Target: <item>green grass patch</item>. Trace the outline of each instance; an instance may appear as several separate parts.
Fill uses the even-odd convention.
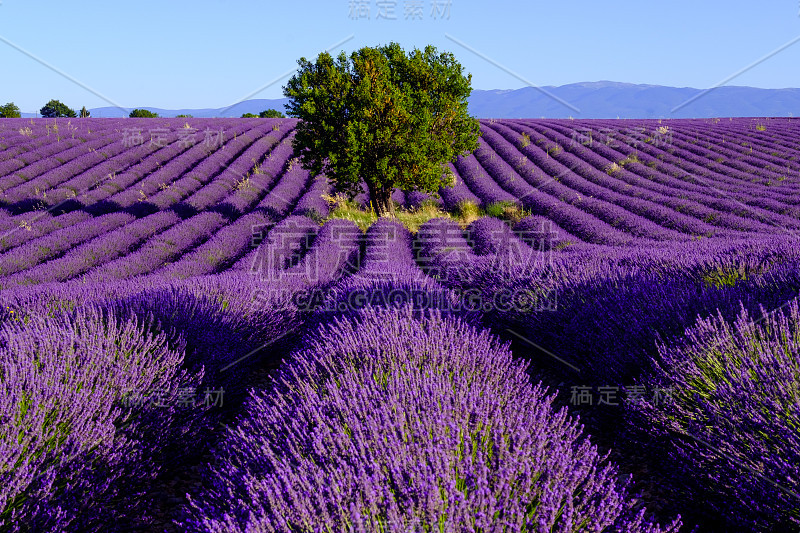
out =
[[[473,202],[468,201],[460,202],[452,212],[445,211],[432,199],[423,202],[420,206],[411,209],[395,204],[394,217],[412,233],[416,233],[421,225],[434,218],[449,218],[455,220],[462,228],[466,228],[470,223],[484,216],[492,216],[514,224],[531,213],[514,202],[497,202],[482,208]],[[321,224],[333,219],[344,219],[352,221],[364,232],[379,218],[373,209],[363,208],[352,200],[339,196],[322,196],[333,205],[327,217],[311,217]]]

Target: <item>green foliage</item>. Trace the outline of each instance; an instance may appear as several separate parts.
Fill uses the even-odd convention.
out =
[[[300,119],[293,144],[305,168],[316,174],[325,173],[338,191],[353,197],[360,192],[362,180],[366,182],[372,204],[380,216],[392,212],[391,194],[394,188],[432,192],[450,183],[445,164],[476,149],[480,132],[477,120],[467,114],[467,98],[471,92],[471,75],[464,76],[460,65],[450,53],[439,53],[430,45],[423,51],[415,49],[408,55],[395,43],[375,48],[365,47],[347,56],[342,52],[336,60],[326,52],[320,53],[314,64],[302,57],[298,62],[300,68],[283,89],[290,102],[287,106],[289,115]]]
[[[193,115],[189,114],[179,114],[175,116],[177,117],[175,118],[194,118]]]
[[[353,201],[340,196],[326,198],[334,205],[327,217],[316,219],[321,224],[332,219],[345,219],[350,220],[357,224],[362,231],[366,231],[379,218],[374,210],[363,209]],[[450,214],[440,208],[434,202],[426,201],[416,208],[408,209],[401,206],[396,206],[395,215],[398,221],[406,227],[412,233],[416,233],[421,225],[433,218],[453,218]],[[466,219],[455,218],[463,228],[469,223]]]
[[[14,102],[10,102],[0,107],[0,118],[21,118],[20,108],[13,103]]]
[[[505,220],[513,224],[515,224],[532,213],[522,208],[517,202],[511,201],[502,201],[491,203],[485,206],[484,211],[485,215]]]
[[[744,281],[748,279],[748,271],[743,264],[737,268],[732,266],[726,267],[719,267],[711,268],[701,274],[701,279],[704,285],[708,287],[714,287],[718,288],[733,287],[740,281]]]
[[[135,109],[129,114],[129,118],[158,118],[159,115],[148,110],[144,109]]]
[[[258,115],[256,115],[252,113],[246,113],[242,115],[241,118],[258,118]]]
[[[261,112],[258,116],[261,118],[286,118],[284,114],[277,110],[273,109],[269,109]]]
[[[90,113],[85,106],[81,108],[80,114],[80,118],[88,118],[90,117]]]
[[[76,112],[58,100],[50,100],[47,104],[40,109],[40,113],[43,117],[48,118],[67,117],[72,118],[76,118],[77,116]]]

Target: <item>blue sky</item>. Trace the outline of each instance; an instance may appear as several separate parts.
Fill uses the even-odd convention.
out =
[[[13,101],[25,112],[34,112],[53,97],[76,109],[118,104],[124,107],[197,108],[226,106],[245,98],[280,98],[287,77],[277,78],[295,68],[298,57],[314,58],[318,53],[350,37],[334,53],[396,41],[407,50],[429,44],[453,53],[471,74],[474,89],[516,89],[529,83],[540,86],[604,80],[700,88],[712,87],[800,35],[800,0],[745,1],[673,0],[668,2],[564,0],[560,1],[452,0],[285,1],[265,0],[138,0],[133,2],[0,0],[0,103]],[[798,41],[727,83],[767,88],[800,87],[800,45]],[[69,80],[17,49],[30,53],[86,87]],[[464,48],[462,44],[484,55],[485,59]],[[255,91],[278,79],[274,84],[251,96]],[[406,9],[417,14],[406,19]],[[498,64],[520,76],[508,74]]]

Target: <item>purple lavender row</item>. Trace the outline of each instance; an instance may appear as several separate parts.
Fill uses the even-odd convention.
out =
[[[6,231],[6,237],[0,238],[0,251],[27,242],[57,229],[64,228],[87,219],[88,213],[80,211],[75,211],[55,216],[45,212],[32,214],[26,213],[12,217],[0,223],[0,231]],[[119,174],[115,173],[110,175],[98,186],[90,189],[75,197],[75,201],[84,206],[91,206],[132,184],[156,168],[160,164],[159,160],[165,156],[168,160],[186,149],[176,142],[165,147],[157,149]],[[133,150],[129,150],[130,154],[134,154]],[[10,244],[3,244],[4,240]],[[159,155],[158,159],[154,156]],[[132,159],[136,158],[137,153]]]
[[[27,269],[61,254],[84,242],[92,239],[100,235],[108,233],[135,220],[135,216],[124,213],[112,213],[103,216],[91,219],[45,236],[27,243],[8,252],[0,254],[0,276],[6,276]]]
[[[542,191],[551,194],[580,208],[636,236],[656,240],[665,241],[669,240],[678,241],[689,240],[692,236],[663,227],[642,215],[634,214],[624,207],[615,204],[608,200],[592,197],[598,194],[612,198],[605,190],[593,187],[571,169],[559,163],[543,150],[532,145],[520,146],[520,151],[537,167],[543,171],[544,175],[540,177],[533,173],[523,173],[523,177],[527,178],[531,184],[537,187]],[[497,123],[486,127],[495,131],[509,143],[519,139],[519,135],[504,125]],[[595,193],[586,197],[575,189],[588,190]],[[636,205],[642,203],[629,201],[625,203]],[[654,210],[658,206],[647,206]]]
[[[286,144],[290,137],[291,124],[285,123],[280,130],[260,138],[246,151],[225,166],[208,186],[201,189],[187,200],[187,204],[199,209],[216,202],[229,195],[234,188],[241,187],[250,172],[254,170],[263,157],[267,154],[262,171],[264,175],[258,178],[252,178],[250,184],[258,193],[271,184],[291,155]],[[206,168],[211,170],[210,161],[205,161],[198,167],[197,172],[204,172]]]
[[[453,219],[435,218],[426,222],[419,228],[415,238],[414,246],[417,251],[417,260],[424,273],[436,280],[439,280],[446,285],[462,285],[462,278],[469,275],[468,270],[479,258],[473,251],[469,241],[460,227]]]
[[[675,146],[691,154],[687,159],[695,163],[704,161],[707,165],[713,160],[714,166],[719,165],[721,173],[728,174],[727,169],[753,176],[758,176],[770,180],[779,181],[784,175],[769,168],[765,161],[749,153],[727,148],[728,143],[711,144],[711,139],[706,139],[708,148],[701,145],[692,143],[689,139],[678,131],[672,136]]]
[[[281,176],[275,188],[269,191],[257,205],[252,205],[252,196],[246,193],[233,195],[234,201],[225,203],[238,206],[237,212],[249,212],[187,256],[164,270],[170,274],[185,277],[205,274],[222,269],[245,253],[252,237],[253,228],[271,225],[285,216],[289,207],[306,185],[308,173],[298,165],[288,160],[292,154],[291,143],[291,136],[287,136],[270,154],[262,167],[264,187],[269,185],[285,166],[291,168]]]
[[[367,298],[363,303],[387,305],[393,303],[386,300],[379,300],[379,298],[388,298],[392,290],[407,293],[412,290],[423,291],[430,294],[442,292],[443,288],[426,275],[417,263],[413,236],[406,227],[396,220],[389,218],[381,218],[371,225],[365,234],[365,252],[359,263],[357,271],[344,279],[332,289],[331,298],[334,302],[333,308],[344,307],[349,308],[354,291]],[[398,294],[404,304],[409,294]]]
[[[800,491],[800,416],[796,391],[800,384],[797,369],[800,359],[800,309],[796,298],[775,311],[762,307],[753,313],[742,310],[733,323],[721,314],[698,320],[683,337],[667,344],[660,344],[653,373],[644,382],[645,386],[669,388],[675,392],[672,403],[658,405],[646,397],[631,405],[633,424],[643,420],[641,428],[666,444],[654,453],[669,455],[669,464],[664,466],[663,479],[683,493],[690,490],[693,498],[702,497],[705,504],[702,508],[710,520],[722,521],[726,530],[788,531],[797,528],[800,523],[796,494]],[[663,441],[661,435],[670,435],[669,441]]]
[[[117,259],[94,267],[85,274],[85,278],[90,282],[99,282],[117,279],[133,277],[151,272],[166,264],[179,258],[186,250],[198,245],[209,238],[226,223],[226,217],[220,213],[212,212],[203,212],[177,224],[170,228],[150,238],[140,247],[135,251]]]
[[[765,141],[749,133],[733,132],[726,135],[712,128],[705,128],[696,133],[705,141],[705,146],[730,158],[727,163],[740,170],[748,171],[741,165],[747,165],[769,171],[777,171],[797,174],[800,170],[800,166],[788,160],[790,156],[799,157],[800,153],[796,144],[776,144],[775,139]],[[691,136],[677,131],[679,140],[691,142]]]
[[[107,131],[102,128],[90,130],[85,128],[82,132],[80,128],[73,130],[71,125],[65,134],[35,135],[36,126],[32,126],[28,123],[14,130],[15,136],[14,142],[4,141],[9,142],[5,150],[0,151],[0,161],[6,161],[12,158],[17,158],[26,165],[36,162],[43,157],[47,157],[69,149],[73,146],[107,136]],[[27,130],[31,131],[31,135],[27,135]]]
[[[44,171],[34,177],[21,172],[16,172],[15,177],[20,178],[24,176],[25,181],[14,186],[6,187],[5,196],[8,202],[23,200],[39,191],[46,191],[89,169],[94,167],[108,158],[120,154],[126,149],[121,140],[115,140],[111,138],[103,138],[94,143],[86,143],[94,146],[79,145],[68,151],[74,156],[62,163],[59,159],[54,157],[46,158],[42,163]]]
[[[749,221],[738,221],[734,224],[722,225],[715,220],[718,215],[716,211],[705,209],[693,202],[685,202],[666,194],[655,193],[646,187],[625,168],[617,164],[617,158],[611,162],[592,151],[579,145],[568,147],[567,151],[558,150],[552,157],[575,172],[591,184],[570,183],[565,179],[565,184],[572,186],[582,193],[612,201],[632,212],[650,219],[664,226],[695,235],[710,236],[724,236],[740,231],[764,231],[768,227]],[[563,147],[568,140],[555,133],[551,136],[542,135],[536,130],[523,125],[511,124],[512,128],[528,135],[538,143],[545,143],[552,138]],[[698,217],[697,210],[704,211],[705,218]],[[688,215],[683,212],[692,208],[696,209]]]
[[[786,196],[777,194],[763,187],[757,187],[750,183],[729,185],[725,176],[714,176],[712,183],[716,191],[714,196],[708,196],[709,183],[708,179],[700,180],[695,176],[690,175],[677,166],[641,152],[636,157],[660,172],[660,175],[649,169],[644,170],[642,166],[635,163],[627,167],[636,173],[664,183],[674,183],[676,188],[684,193],[688,191],[698,191],[702,196],[690,196],[699,202],[722,211],[721,216],[726,216],[727,211],[741,218],[755,219],[769,223],[791,225],[790,221],[800,216],[800,211],[797,207],[787,202]],[[782,222],[776,222],[774,213],[780,214]],[[675,162],[681,162],[676,157]],[[709,199],[704,201],[703,196]]]
[[[517,323],[508,326],[578,368],[583,378],[600,384],[629,383],[647,367],[649,359],[655,355],[654,335],[666,340],[680,334],[699,317],[720,311],[729,319],[743,307],[754,310],[761,304],[771,308],[777,307],[796,295],[800,275],[797,239],[789,236],[769,236],[736,240],[710,239],[697,242],[672,244],[664,248],[647,247],[591,249],[554,256],[546,281],[556,295],[558,304],[548,311],[512,317]],[[512,287],[527,283],[534,289],[541,281],[528,281],[522,272],[519,277],[496,278],[498,284]]]
[[[734,214],[738,217],[752,219],[772,216],[771,213],[764,213],[759,207],[781,214],[786,214],[793,209],[785,203],[764,197],[762,192],[756,191],[752,185],[745,187],[725,187],[718,178],[714,180],[715,187],[721,189],[713,195],[709,195],[709,187],[678,167],[664,161],[647,153],[649,149],[639,147],[637,139],[621,134],[619,140],[636,145],[636,149],[626,144],[617,144],[616,151],[602,143],[592,143],[591,150],[600,153],[607,159],[624,155],[628,158],[634,156],[642,162],[633,161],[625,165],[625,169],[649,180],[641,185],[652,189],[660,186],[665,193],[679,196],[692,193],[687,197],[699,203],[721,211],[719,217],[729,217],[728,213]],[[579,153],[582,147],[571,141],[568,149]],[[730,201],[732,199],[748,204],[744,206]],[[732,198],[726,198],[725,194],[732,195]],[[563,134],[570,133],[566,129]],[[622,172],[623,177],[628,172]]]
[[[306,335],[301,349],[290,356],[264,391],[253,390],[244,415],[220,442],[218,463],[210,472],[209,486],[193,498],[190,516],[179,524],[187,531],[339,531],[350,527],[357,531],[494,530],[501,523],[505,531],[573,531],[576,524],[598,531],[658,532],[678,530],[679,518],[666,528],[644,521],[644,509],[637,513],[625,479],[618,481],[617,467],[607,464],[565,409],[556,412],[541,385],[531,386],[523,364],[514,360],[508,348],[487,332],[432,312],[416,318],[411,308],[370,307],[353,318],[329,323]]]
[[[532,215],[524,218],[517,223],[514,227],[514,232],[519,235],[541,235],[542,237],[540,241],[545,250],[551,249],[556,251],[563,250],[583,249],[588,246],[582,240],[567,232],[549,219],[539,216]]]
[[[19,127],[13,131],[14,135],[13,139],[3,135],[0,147],[0,162],[4,162],[25,154],[34,151],[43,146],[51,144],[51,140],[44,136],[30,137],[19,133],[19,129],[23,129]]]
[[[180,217],[172,211],[163,211],[134,221],[117,230],[89,241],[71,250],[61,257],[41,264],[31,269],[0,279],[0,283],[5,288],[20,284],[34,284],[55,281],[64,281],[79,276],[93,267],[113,260],[128,253],[135,247],[148,239],[153,235],[180,222]]]
[[[496,217],[484,216],[472,222],[467,228],[467,239],[474,253],[479,256],[494,256],[506,263],[513,263],[522,268],[527,268],[531,261],[535,259],[539,251],[547,251],[551,249],[553,239],[549,228],[536,227],[529,224],[519,228],[525,227],[528,231],[524,233],[513,230],[504,222]]]
[[[255,153],[260,157],[271,148],[273,143],[268,142],[262,143],[251,141],[246,136],[240,136],[239,139],[229,141],[221,150],[222,154],[218,157],[214,155],[203,160],[189,174],[174,181],[147,200],[160,210],[186,197],[184,204],[199,211],[209,206],[217,204],[228,197],[244,183],[246,174],[253,166],[252,160]],[[260,179],[251,184],[259,191],[258,185],[264,185],[264,180]]]
[[[497,183],[516,196],[526,209],[530,209],[534,214],[546,217],[586,242],[613,245],[629,245],[637,242],[636,238],[623,232],[591,214],[567,203],[554,198],[531,185],[529,180],[535,182],[532,167],[522,164],[526,159],[520,152],[493,130],[485,129],[479,148],[475,153],[476,157]],[[516,168],[512,168],[510,162],[516,162]],[[522,179],[524,175],[529,175],[528,179]]]
[[[147,274],[177,259],[182,260],[185,251],[193,247],[198,247],[196,256],[204,257],[214,263],[217,256],[227,252],[229,243],[225,243],[225,249],[220,249],[221,240],[204,248],[202,243],[209,244],[208,240],[228,222],[224,214],[213,212],[203,212],[182,222],[151,239],[135,252],[93,269],[87,275],[90,280],[103,281]],[[202,202],[214,202],[218,206],[231,203],[231,199],[242,195],[240,191],[227,189],[228,195],[220,199],[215,195],[207,196]],[[268,174],[262,185],[266,186],[272,181]],[[201,204],[197,198],[195,207],[203,208],[208,206]],[[259,147],[259,151],[270,148],[271,143]],[[238,159],[247,158],[251,155],[246,152]],[[184,268],[185,262],[174,272],[179,272]],[[250,204],[244,203],[241,208],[246,210]],[[211,187],[217,182],[212,180]],[[207,272],[199,271],[195,275]],[[231,236],[228,231],[224,236]]]
[[[95,161],[103,158],[98,153],[94,155],[95,151],[106,149],[115,142],[110,138],[100,138],[93,141],[78,144],[67,151],[69,156],[61,160],[55,157],[44,157],[39,161],[13,174],[7,175],[0,179],[0,187],[8,201],[16,201],[23,197],[35,188],[45,189],[49,187],[48,179],[58,178],[65,175],[72,176],[82,168],[81,163],[85,160],[87,155],[91,156],[88,160]]]
[[[780,165],[791,163],[792,168],[798,170],[797,160],[800,156],[800,150],[797,143],[800,138],[800,133],[796,125],[776,125],[773,121],[769,127],[769,131],[761,132],[752,127],[744,131],[740,128],[725,123],[720,129],[708,127],[702,133],[713,135],[722,142],[737,142],[742,146],[755,147],[758,156]],[[742,145],[744,141],[748,145]]]
[[[13,186],[13,182],[6,182],[6,178],[13,172],[25,169],[21,173],[30,178],[37,175],[37,168],[32,167],[34,163],[39,163],[49,159],[49,168],[39,167],[39,173],[56,166],[60,163],[53,157],[60,152],[81,144],[82,140],[64,139],[63,143],[49,142],[43,142],[38,146],[30,146],[28,151],[17,154],[15,158],[8,159],[0,161],[0,183],[7,188]],[[12,183],[12,185],[7,185],[7,183]]]
[[[115,156],[110,157],[92,168],[47,191],[48,203],[57,204],[69,199],[84,205],[87,197],[86,193],[92,191],[107,180],[112,181],[117,179],[117,174],[124,173],[151,156],[158,161],[163,155],[159,147],[143,144],[134,148],[127,148]]]
[[[111,279],[121,276],[137,275],[149,272],[167,261],[180,255],[188,247],[196,244],[207,238],[225,222],[221,214],[205,213],[183,222],[176,227],[169,230],[166,236],[160,236],[156,241],[147,243],[144,249],[133,254],[113,261],[102,268],[98,266],[98,261],[93,262],[94,270],[90,271],[89,275],[101,279]],[[120,228],[119,232],[124,231],[128,228]],[[159,225],[161,231],[167,229]]]
[[[280,284],[287,283],[294,287],[305,287],[309,289],[325,287],[350,273],[356,268],[359,262],[360,246],[362,232],[352,221],[344,219],[334,219],[325,223],[319,231],[309,251],[303,257],[299,263],[279,272],[279,280]]]
[[[458,171],[458,175],[462,178],[471,191],[481,200],[481,205],[487,205],[500,202],[517,203],[516,198],[500,187],[488,176],[480,163],[472,153],[465,157],[459,156],[454,165]]]
[[[688,161],[693,157],[683,150],[670,147],[663,150],[645,143],[638,146],[641,151],[673,165],[682,171],[681,176],[687,173],[691,176],[698,176],[713,179],[717,187],[724,186],[732,191],[740,190],[753,191],[754,181],[750,175],[736,171],[732,169],[725,173],[716,172],[703,165],[703,161],[698,164]],[[764,194],[779,201],[785,202],[790,199],[784,194],[761,187],[758,194]],[[696,183],[696,179],[691,181]]]
[[[257,238],[261,240],[256,247],[237,261],[229,270],[239,272],[247,270],[253,273],[261,273],[261,277],[269,279],[275,278],[277,272],[295,264],[311,245],[321,227],[312,219],[305,216],[290,215],[271,227],[259,225],[252,225],[250,239]]]
[[[137,182],[141,177],[160,165],[160,161],[170,161],[187,148],[176,141],[175,143],[153,152],[149,145],[141,145],[139,149],[144,148],[145,152],[140,152],[136,149],[129,150],[122,155],[118,162],[121,168],[126,169],[119,175],[112,173],[101,181],[102,185],[90,189],[74,199],[83,205],[89,205],[100,201],[132,184]],[[129,203],[116,204],[125,207],[145,197],[143,184],[141,189],[142,193],[137,195],[129,194]],[[10,219],[0,225],[0,228],[13,228],[18,220]],[[22,222],[30,219],[30,214],[23,214],[15,218]],[[202,147],[198,146],[194,154],[199,157],[202,153]],[[142,158],[140,162],[132,166],[127,166],[138,157]],[[95,178],[90,174],[85,174],[91,181]],[[181,170],[173,166],[171,170],[178,171]],[[166,187],[165,183],[161,182],[160,187]],[[115,198],[115,204],[119,200],[119,196]],[[188,157],[188,153],[183,153],[184,157]],[[41,219],[41,215],[37,215],[37,220]]]
[[[739,209],[739,205],[732,201],[716,200],[716,208],[724,208],[723,212],[708,208],[702,203],[708,203],[707,195],[695,194],[687,198],[676,197],[686,195],[684,190],[671,189],[651,182],[644,182],[633,173],[641,174],[641,168],[652,175],[652,170],[637,162],[629,162],[598,142],[595,150],[590,150],[579,143],[571,144],[565,136],[555,132],[545,136],[528,127],[514,125],[515,129],[532,135],[532,139],[544,141],[549,138],[568,148],[552,156],[592,182],[613,192],[605,193],[609,197],[615,193],[619,195],[616,203],[659,222],[666,227],[677,227],[690,232],[707,236],[715,235],[724,236],[733,232],[727,230],[762,232],[772,230],[768,225],[756,222],[749,218],[744,220],[727,214],[731,209]],[[617,165],[612,172],[607,170],[618,161],[623,161],[623,165]],[[653,208],[653,204],[668,207],[673,210]],[[623,196],[631,196],[635,199],[625,200]],[[643,204],[641,200],[647,200],[650,204]],[[715,226],[726,228],[721,230]]]
[[[291,215],[311,217],[318,220],[322,220],[327,217],[330,212],[330,203],[322,196],[330,194],[332,188],[330,183],[325,175],[320,175],[315,177],[311,185],[298,202]]]
[[[188,268],[195,267],[194,275],[207,273],[204,267],[210,266],[214,268],[231,251],[229,242],[218,239],[212,243],[207,242],[227,221],[221,213],[204,212],[182,222],[144,244],[138,251],[97,268],[87,274],[91,279],[106,280],[146,274],[160,268],[169,262],[179,259],[181,265],[174,269],[167,268],[177,275],[186,271],[187,263],[194,263]],[[213,202],[218,206],[232,203],[231,199],[241,195],[241,191],[227,189],[228,195],[220,199],[218,195],[195,196],[195,207],[204,208]],[[301,174],[300,179],[295,179],[295,188],[302,188],[305,183],[301,168],[296,168],[294,174]],[[189,261],[182,261],[185,251],[192,247],[198,247],[197,251]],[[266,174],[262,185],[266,186],[272,181],[271,174]],[[241,225],[233,230],[234,235],[241,229]],[[223,237],[230,237],[231,232],[224,232]],[[249,204],[243,204],[242,209],[247,210]],[[200,257],[204,258],[199,264],[195,264]],[[266,143],[267,150],[272,143]],[[249,230],[249,224],[242,229]],[[245,154],[238,159],[249,157]],[[209,186],[214,186],[215,180]]]
[[[479,206],[483,205],[482,201],[469,189],[452,163],[446,164],[454,177],[454,185],[450,187],[441,187],[438,192],[442,200],[442,204],[444,209],[450,212],[454,212],[458,210],[460,205],[467,203],[471,203]]]
[[[13,270],[9,268],[8,273],[17,272],[23,264],[27,268],[60,252],[67,247],[77,245],[98,235],[98,233],[92,225],[92,221],[75,228],[67,228],[63,231],[57,233],[53,236],[35,241],[28,246],[22,248],[19,252],[15,251],[9,259],[12,263],[18,265]],[[116,220],[116,225],[101,224],[102,231],[111,231],[134,219],[132,215],[119,214],[108,218]],[[35,249],[37,253],[30,254]],[[170,203],[177,201],[179,197]],[[170,204],[164,204],[162,208]]]
[[[206,184],[210,177],[207,172],[214,170],[219,170],[230,157],[225,150],[210,148],[204,144],[196,144],[179,156],[164,162],[163,166],[139,182],[136,188],[128,188],[110,197],[108,201],[123,206],[128,206],[142,199],[158,193],[162,188],[183,177],[194,176],[198,184]],[[230,130],[224,130],[226,135],[232,134],[237,135],[249,130],[253,126],[241,125]]]
[[[442,205],[442,201],[438,194],[436,195],[419,191],[410,191],[406,193],[404,206],[409,209],[418,209],[425,201],[431,201],[440,206]]]
[[[662,124],[645,121],[638,121],[630,126],[645,129],[649,127],[654,131],[659,127],[666,127],[670,129],[669,136],[670,144],[677,144],[687,147],[700,146],[724,153],[730,158],[729,164],[737,165],[743,162],[749,162],[756,168],[775,166],[784,167],[787,163],[786,157],[797,155],[797,143],[790,140],[797,135],[797,131],[790,128],[783,129],[778,136],[766,137],[756,129],[754,124],[743,127],[744,123],[738,119],[736,122],[726,122],[719,124],[714,124],[697,122],[687,123],[679,121],[666,121]],[[591,128],[601,127],[618,130],[620,124],[607,120],[583,124]],[[708,160],[717,159],[716,154]],[[622,134],[626,130],[621,130],[616,133]],[[625,128],[629,131],[633,128]]]
[[[7,378],[1,381],[0,418],[4,431],[0,433],[0,527],[5,531],[86,531],[122,527],[130,517],[146,513],[147,498],[143,498],[162,465],[163,451],[189,428],[177,423],[177,388],[197,386],[200,376],[182,371],[183,343],[162,332],[152,333],[157,326],[151,319],[121,319],[97,307],[48,317],[7,309],[0,332],[0,373]],[[164,406],[128,401],[133,394],[168,388]]]
[[[92,217],[88,213],[81,211],[73,211],[56,217],[36,215],[32,217],[28,215],[32,222],[28,222],[23,218],[18,221],[16,227],[12,226],[8,229],[0,229],[0,253],[7,251],[28,242],[51,233],[74,225],[88,220]]]
[[[163,275],[183,277],[202,275],[223,270],[246,254],[252,242],[253,228],[270,225],[286,217],[290,208],[307,186],[309,179],[308,171],[296,165],[283,175],[275,188],[268,192],[264,199],[257,206],[245,205],[240,209],[247,214],[221,229],[207,241],[189,253],[182,256],[180,260],[160,270]]]

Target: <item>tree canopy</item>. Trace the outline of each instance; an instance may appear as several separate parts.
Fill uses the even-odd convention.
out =
[[[158,114],[150,111],[146,109],[135,109],[129,114],[129,118],[158,118],[159,116]]]
[[[281,112],[277,110],[273,109],[267,109],[267,110],[260,112],[258,116],[261,118],[285,118],[285,115]]]
[[[80,112],[80,118],[89,118],[90,116],[90,111],[84,106],[83,106]]]
[[[58,100],[52,99],[40,109],[40,114],[45,118],[68,117],[73,118],[77,117],[76,112]]]
[[[0,107],[0,118],[21,118],[20,108],[13,103],[14,102],[10,102]]]
[[[252,113],[245,113],[240,117],[243,118],[259,118],[259,116]]]
[[[462,67],[451,53],[440,53],[432,46],[406,54],[397,43],[375,48],[365,47],[352,53],[349,58],[342,52],[336,60],[326,52],[320,53],[314,63],[302,58],[298,61],[299,69],[283,89],[290,102],[287,106],[289,116],[300,118],[293,143],[304,167],[315,173],[325,173],[338,191],[353,196],[361,192],[362,179],[366,184],[372,204],[379,215],[392,213],[391,193],[396,188],[434,192],[450,183],[452,178],[446,163],[476,149],[480,133],[478,121],[467,113],[467,99],[471,91],[471,75],[464,76]]]

